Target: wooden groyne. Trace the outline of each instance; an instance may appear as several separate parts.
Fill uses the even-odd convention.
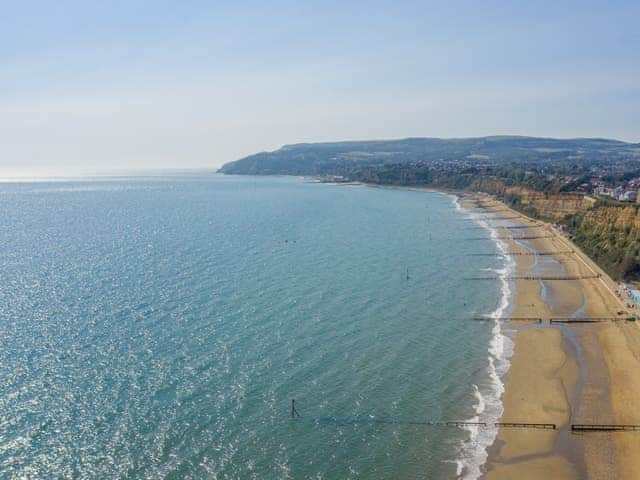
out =
[[[521,219],[524,217],[520,216],[496,216],[492,217],[487,217],[494,220],[506,220]]]
[[[476,322],[513,322],[536,323],[540,325],[545,324],[552,325],[556,324],[569,325],[576,325],[592,323],[625,322],[635,322],[637,317],[626,315],[625,316],[615,317],[600,317],[590,318],[586,317],[582,318],[547,318],[525,317],[500,317],[496,318],[486,317],[474,317],[469,320]]]
[[[467,221],[476,221],[480,220],[487,221],[495,221],[510,220],[519,219],[523,221],[527,221],[537,225],[538,223],[537,221],[529,219],[525,217],[519,216],[505,216],[491,215],[491,212],[483,212],[482,215],[475,218],[466,218],[462,220]],[[523,228],[528,228],[533,225],[524,225]],[[505,226],[501,228],[509,228]],[[481,212],[477,212],[478,214]]]
[[[578,323],[598,323],[606,321],[611,321],[612,320],[607,320],[586,318],[572,318],[570,319],[550,319],[549,322],[552,323],[561,323],[565,324]],[[620,320],[616,318],[617,319],[611,319],[614,320]]]
[[[457,421],[449,421],[444,423],[447,426],[481,426],[486,427],[488,423],[484,422],[477,422]]]
[[[554,236],[552,235],[541,236],[537,235],[530,235],[532,236],[510,237],[496,237],[496,239],[503,240],[528,240],[537,239],[554,238]],[[495,238],[489,237],[473,237],[465,239],[470,241],[479,240],[492,240]]]
[[[504,229],[510,230],[517,229],[528,229],[543,228],[537,225],[519,225],[517,226],[494,226],[489,228]],[[466,228],[466,230],[474,230],[485,229],[488,227],[480,226],[471,226]]]
[[[471,320],[476,321],[482,321],[489,322],[493,321],[510,322],[514,322],[547,323],[552,324],[556,323],[567,324],[592,323],[619,322],[627,321],[632,322],[637,321],[634,316],[624,315],[626,316],[612,317],[570,317],[541,318],[535,317],[500,317],[496,318],[486,317],[472,317]]]
[[[626,424],[571,424],[571,432],[605,432],[628,431],[640,431],[640,425]]]
[[[491,423],[483,422],[454,421],[444,422],[444,426],[450,426],[463,427],[467,426],[486,427],[513,428],[543,429],[553,430],[557,430],[557,425],[552,423],[535,423],[513,422],[495,422]]]
[[[510,229],[508,230],[517,229],[527,229],[538,228],[542,228],[541,226],[537,225],[533,224],[535,225],[526,225],[506,226],[502,226],[497,228]]]
[[[341,427],[363,427],[372,425],[381,426],[396,426],[400,425],[404,426],[423,427],[465,427],[488,428],[512,428],[535,429],[548,429],[555,430],[557,425],[549,423],[505,422],[465,421],[419,420],[403,420],[387,418],[343,418],[333,417],[311,418],[305,418],[298,415],[292,417],[297,421],[307,420],[317,424],[338,426]]]
[[[492,202],[484,201],[480,200],[480,201],[476,200],[471,202],[475,204],[482,207],[489,208],[496,208],[507,209],[509,208],[505,205],[499,202]]]
[[[554,238],[554,236],[552,235],[530,235],[532,236],[512,237],[507,237],[502,239],[509,240],[526,240],[537,239]]]
[[[631,321],[635,321],[635,317],[631,316],[620,316],[618,317],[593,317],[561,318],[551,318],[549,323],[599,323],[608,322]]]
[[[467,254],[467,256],[545,256],[565,254],[572,254],[576,252],[572,250],[567,251],[545,252],[513,252],[501,253],[497,252],[493,253],[477,253]]]
[[[473,317],[472,320],[477,321],[487,321],[520,322],[531,322],[542,323],[543,318],[529,317],[499,317],[495,318],[487,317]]]
[[[528,275],[518,276],[504,277],[508,280],[539,280],[543,281],[548,280],[579,280],[600,278],[602,274],[598,274],[594,275],[572,276],[555,276],[551,275],[545,276],[536,276]],[[491,276],[487,276],[485,277],[469,277],[463,279],[465,280],[497,280],[503,277]]]
[[[506,422],[495,422],[494,426],[502,428],[526,428],[543,429],[547,429],[556,430],[557,427],[556,424],[546,423],[528,423]]]

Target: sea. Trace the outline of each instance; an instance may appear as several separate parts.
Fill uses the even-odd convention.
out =
[[[512,333],[494,319],[508,314],[513,288],[507,279],[514,266],[507,257],[472,255],[499,252],[505,247],[479,214],[463,209],[453,195],[419,190],[326,184],[295,177],[260,177],[185,173],[0,183],[0,478],[43,479],[477,479],[497,430],[491,425],[503,412],[500,399],[512,349]],[[454,421],[487,422],[487,427],[446,425]]]

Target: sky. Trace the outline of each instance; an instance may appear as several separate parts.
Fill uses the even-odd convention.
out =
[[[291,143],[426,136],[457,137],[509,134],[561,137],[606,137],[640,143],[640,1],[450,1],[446,2],[272,1],[59,0],[55,1],[0,1],[0,177],[62,176],[167,169],[215,168],[246,155]]]

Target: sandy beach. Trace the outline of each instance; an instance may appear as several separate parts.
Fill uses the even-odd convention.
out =
[[[503,397],[504,410],[501,422],[554,423],[557,430],[502,428],[489,452],[484,479],[584,479],[638,478],[640,462],[637,452],[640,447],[640,432],[596,432],[572,434],[570,424],[640,424],[640,377],[636,373],[640,368],[640,330],[635,322],[621,320],[599,323],[560,324],[511,322],[515,333],[515,347]],[[517,279],[512,317],[530,317],[546,319],[561,317],[626,317],[621,311],[633,314],[615,294],[616,284],[560,232],[550,225],[521,216],[510,220],[510,225],[529,225],[533,228],[510,229],[500,228],[500,237],[538,237],[525,240],[507,240],[511,252],[570,252],[544,256],[516,255],[516,276],[550,276],[601,277],[570,280],[555,280]],[[484,198],[485,210],[501,216],[520,215],[497,202]],[[507,225],[504,221],[495,221],[495,227]]]

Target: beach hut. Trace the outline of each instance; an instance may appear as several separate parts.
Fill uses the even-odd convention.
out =
[[[640,290],[636,288],[630,288],[629,291],[629,296],[636,304],[640,305]]]

